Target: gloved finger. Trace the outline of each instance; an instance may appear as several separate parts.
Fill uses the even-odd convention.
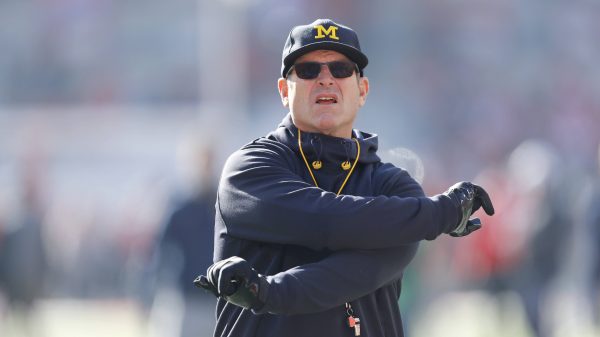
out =
[[[475,189],[476,199],[478,199],[486,214],[490,215],[490,216],[494,214],[495,212],[492,202],[487,192],[481,187],[477,185],[474,185]]]
[[[481,208],[482,204],[480,199],[476,197],[473,201],[472,207],[471,210],[471,214],[473,214],[478,210]]]
[[[457,237],[461,237],[466,236],[475,231],[480,229],[482,227],[481,222],[479,218],[474,218],[467,221],[465,228],[462,232],[454,232],[450,233],[450,236]]]
[[[467,224],[467,229],[469,234],[475,231],[480,229],[482,226],[481,220],[478,218],[472,218],[474,219],[470,219]]]
[[[219,261],[210,266],[207,270],[207,274],[206,276],[209,282],[215,286],[218,284],[219,271],[224,262],[225,261]]]
[[[231,261],[227,261],[220,269],[218,279],[217,286],[220,296],[229,296],[236,292],[239,285],[237,281],[239,277],[236,272],[236,264]]]
[[[217,288],[211,283],[209,281],[207,277],[203,275],[199,275],[193,282],[197,287],[202,288],[209,291],[218,297],[219,296]]]
[[[212,286],[206,277],[207,276],[201,275],[200,275],[193,281],[194,285],[201,288],[208,289],[212,288]]]
[[[207,276],[206,276],[208,283],[209,283],[214,287],[216,295],[220,297],[221,293],[218,287],[219,283],[220,273],[221,269],[228,263],[229,259],[225,259],[217,262],[210,266],[207,270]]]

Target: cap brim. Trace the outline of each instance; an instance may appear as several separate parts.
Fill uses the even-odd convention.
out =
[[[309,52],[317,50],[330,50],[342,53],[355,63],[356,63],[361,71],[367,66],[368,62],[367,56],[357,49],[351,46],[339,43],[328,41],[322,41],[324,42],[319,42],[308,44],[288,54],[283,60],[282,77],[285,77],[290,68],[299,57]]]

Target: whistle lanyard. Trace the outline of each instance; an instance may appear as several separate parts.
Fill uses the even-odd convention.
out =
[[[339,189],[336,195],[339,196],[353,172],[358,162],[360,155],[360,144],[356,138],[353,138],[357,146],[357,155],[347,175]],[[298,144],[300,152],[306,166],[315,186],[319,188],[319,186],[311,168],[305,155],[302,147],[301,136],[301,132],[298,128]]]

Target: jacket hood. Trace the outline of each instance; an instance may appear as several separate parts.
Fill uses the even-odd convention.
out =
[[[342,162],[347,160],[351,162],[356,159],[357,151],[357,147],[355,141],[351,139],[335,137],[317,133],[305,132],[301,132],[302,144],[303,151],[310,160],[316,160],[338,162]],[[353,138],[357,139],[360,145],[360,151],[359,164],[366,164],[380,162],[380,159],[377,154],[378,144],[378,135],[372,134],[353,129]],[[291,113],[288,113],[276,129],[266,136],[267,138],[274,139],[284,144],[289,147],[295,152],[299,152],[298,141],[298,129],[293,123]]]

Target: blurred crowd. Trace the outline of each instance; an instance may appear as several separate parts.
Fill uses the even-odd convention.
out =
[[[467,238],[446,238],[424,243],[405,277],[401,306],[409,336],[500,336],[551,337],[600,335],[600,50],[600,4],[593,1],[475,1],[322,1],[224,0],[126,1],[68,0],[44,2],[0,1],[0,286],[0,336],[118,335],[123,336],[209,336],[214,319],[214,298],[192,286],[193,278],[211,263],[215,191],[221,166],[229,152],[274,128],[284,115],[276,89],[283,43],[291,27],[325,16],[355,28],[370,62],[365,72],[371,82],[371,94],[357,121],[358,128],[379,134],[382,158],[406,168],[422,183],[428,195],[438,194],[455,181],[472,180],[488,188],[498,212],[494,217],[482,216],[485,228]]]

